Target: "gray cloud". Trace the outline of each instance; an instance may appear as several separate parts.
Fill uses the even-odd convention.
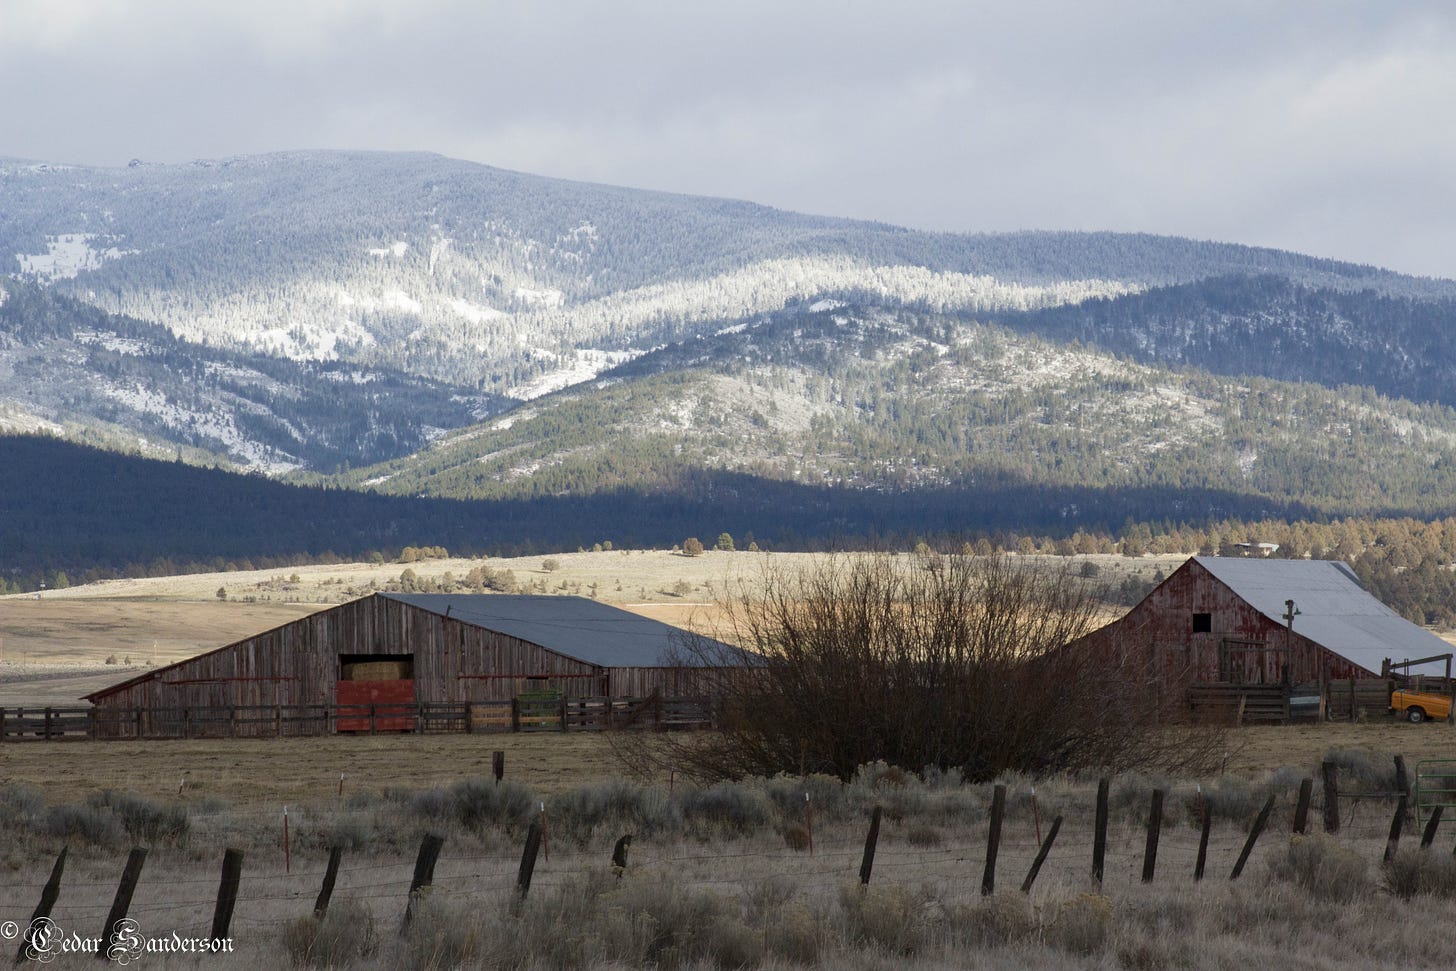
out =
[[[1433,275],[1456,276],[1451,173],[1456,172],[1456,128],[1446,120],[1456,96],[1456,19],[1442,3],[1326,1],[1185,3],[1065,0],[1014,3],[884,2],[712,3],[264,0],[241,4],[175,0],[8,0],[0,36],[0,154],[116,165],[134,156],[165,161],[307,147],[422,149],[540,174],[740,198],[788,208],[950,230],[1057,228],[1145,230],[1278,246]]]

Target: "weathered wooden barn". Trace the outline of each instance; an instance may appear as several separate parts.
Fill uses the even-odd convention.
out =
[[[1401,617],[1366,591],[1350,568],[1342,562],[1243,558],[1195,557],[1187,561],[1123,617],[1088,636],[1077,646],[1109,653],[1168,687],[1200,683],[1325,686],[1335,679],[1368,679],[1381,677],[1385,660],[1396,662],[1447,655],[1453,648],[1435,635]],[[1409,673],[1443,674],[1444,662],[1412,667]]]
[[[613,699],[692,697],[700,691],[701,675],[728,646],[606,604],[578,597],[380,593],[334,607],[198,656],[147,673],[86,696],[97,709],[98,723],[135,735],[152,734],[181,718],[189,735],[193,725],[229,717],[233,734],[284,733],[279,720],[308,721],[313,731],[398,730],[424,727],[428,712],[444,712],[469,731],[471,705],[497,713],[524,698],[550,706],[559,703],[564,728],[570,701],[604,699],[610,712]],[[239,722],[259,725],[256,731],[236,728]]]

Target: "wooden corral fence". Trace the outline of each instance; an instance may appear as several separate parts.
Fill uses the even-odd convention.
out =
[[[362,705],[303,705],[136,708],[0,708],[0,742],[39,740],[316,736],[338,733],[376,734],[381,732],[452,733],[547,731],[596,731],[612,729],[670,730],[712,727],[712,702],[703,698],[653,698],[614,698],[602,697],[435,703],[417,702]]]
[[[1389,712],[1391,691],[1398,689],[1430,692],[1450,697],[1456,687],[1456,680],[1432,676],[1391,677],[1385,678],[1332,679],[1323,684],[1256,684],[1221,682],[1196,683],[1188,686],[1186,698],[1189,710],[1195,719],[1218,724],[1268,724],[1307,720],[1355,721],[1384,716]]]

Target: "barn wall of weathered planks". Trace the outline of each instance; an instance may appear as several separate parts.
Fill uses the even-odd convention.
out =
[[[1287,663],[1290,683],[1315,683],[1322,679],[1371,678],[1370,672],[1299,634],[1297,620],[1293,634],[1250,605],[1192,559],[1119,620],[1091,634],[1078,645],[1080,649],[1098,650],[1141,669],[1142,673],[1171,687],[1197,682],[1223,682],[1253,684],[1280,684]],[[1206,630],[1195,631],[1195,615],[1206,615]]]
[[[175,709],[187,707],[280,706],[337,703],[342,655],[370,655],[379,660],[405,655],[412,657],[415,698],[423,702],[501,701],[544,687],[570,698],[603,697],[684,697],[699,679],[681,668],[601,668],[520,639],[376,595],[335,607],[142,676],[91,697],[97,707]]]

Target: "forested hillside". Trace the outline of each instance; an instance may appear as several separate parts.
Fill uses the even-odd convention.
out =
[[[1080,341],[1145,362],[1194,366],[1224,375],[1255,375],[1334,386],[1365,386],[1389,396],[1456,406],[1456,299],[1415,299],[1384,294],[1373,290],[1347,291],[1303,286],[1285,277],[1232,275],[1113,298],[1095,298],[1077,305],[995,315],[1006,326],[1040,334],[1053,341]]]
[[[548,396],[470,430],[446,436],[419,455],[347,474],[340,483],[398,493],[480,498],[586,495],[630,485],[667,489],[699,468],[745,473],[760,479],[920,501],[923,494],[941,489],[986,496],[1023,487],[1165,497],[1132,516],[1198,521],[1292,505],[1335,515],[1396,513],[1438,516],[1456,508],[1456,411],[1380,396],[1372,391],[1168,370],[941,315],[838,307],[774,315],[743,328],[665,348],[617,368],[591,384]],[[1087,508],[1070,501],[1050,508],[1017,507],[1028,529],[1089,516]],[[967,524],[1007,521],[982,507],[966,514]]]

